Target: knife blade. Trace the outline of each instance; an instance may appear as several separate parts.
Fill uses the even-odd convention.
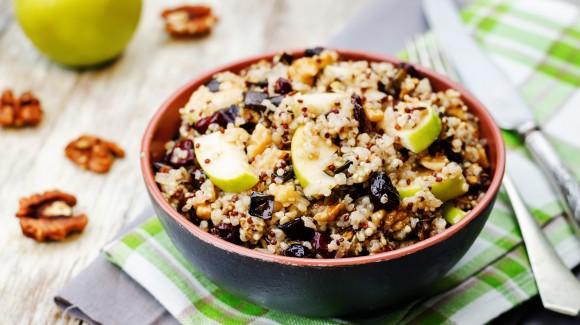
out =
[[[456,69],[463,83],[482,103],[492,115],[501,128],[518,131],[526,146],[545,173],[564,204],[566,214],[576,234],[580,236],[580,187],[578,183],[558,156],[545,136],[536,123],[532,111],[513,85],[509,82],[504,74],[493,64],[475,41],[471,38],[461,20],[458,11],[450,0],[422,0],[423,8],[428,22],[442,44]]]

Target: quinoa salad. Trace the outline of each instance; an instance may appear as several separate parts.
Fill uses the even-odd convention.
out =
[[[186,218],[202,229],[226,241],[266,253],[305,258],[335,258],[361,256],[399,249],[440,233],[463,218],[480,200],[490,184],[490,172],[485,139],[480,137],[478,118],[469,111],[456,90],[435,91],[428,80],[410,64],[343,60],[336,51],[314,47],[299,57],[284,53],[251,65],[237,73],[227,71],[218,73],[192,93],[188,103],[180,109],[182,123],[175,139],[166,144],[166,153],[162,160],[154,163],[155,179],[165,199]]]

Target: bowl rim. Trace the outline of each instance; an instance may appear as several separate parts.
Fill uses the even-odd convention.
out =
[[[239,245],[228,242],[205,231],[192,223],[183,216],[165,200],[155,181],[149,153],[154,133],[164,114],[172,105],[174,101],[195,84],[209,79],[216,73],[249,65],[263,59],[270,59],[283,52],[290,53],[296,56],[302,56],[304,49],[274,51],[263,53],[229,63],[202,73],[182,86],[167,99],[163,103],[148,123],[142,141],[140,155],[142,172],[148,191],[157,204],[176,222],[194,236],[208,244],[231,253],[267,262],[274,262],[288,265],[316,267],[327,267],[350,266],[372,263],[394,259],[420,251],[445,240],[464,228],[484,210],[492,201],[499,190],[505,169],[505,145],[499,128],[490,114],[485,108],[472,94],[459,84],[433,71],[416,64],[412,64],[418,71],[430,79],[439,79],[446,85],[460,92],[461,96],[474,104],[470,109],[474,111],[480,120],[480,124],[486,124],[490,130],[490,135],[497,149],[496,168],[490,186],[480,202],[461,220],[444,231],[426,239],[405,247],[391,251],[372,255],[332,259],[300,258],[271,254],[258,251]],[[367,61],[396,63],[405,61],[383,54],[366,51],[328,48],[337,51],[340,56],[345,56]]]

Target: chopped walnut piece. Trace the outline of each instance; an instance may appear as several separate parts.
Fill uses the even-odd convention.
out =
[[[65,239],[71,232],[82,232],[88,222],[88,218],[83,214],[77,216],[73,216],[72,208],[76,203],[76,198],[69,194],[57,190],[53,190],[40,194],[34,194],[29,197],[20,199],[19,203],[20,207],[16,215],[19,219],[23,234],[27,237],[34,239],[39,242],[49,240],[53,240],[57,241]]]
[[[114,161],[114,157],[124,157],[125,153],[120,147],[113,143],[90,135],[83,135],[66,146],[65,152],[66,156],[81,168],[90,170],[99,173],[105,173],[109,171]]]
[[[163,11],[161,16],[166,21],[165,28],[172,37],[199,37],[204,36],[210,33],[213,27],[217,23],[218,18],[212,14],[212,9],[208,6],[181,6],[176,8]]]
[[[0,126],[7,128],[12,127],[18,128],[28,126],[36,126],[42,121],[42,111],[39,100],[30,92],[26,92],[21,95],[20,98],[15,98],[11,90],[5,90],[0,97]]]

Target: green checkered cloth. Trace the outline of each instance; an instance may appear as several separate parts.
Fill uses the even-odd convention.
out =
[[[467,25],[489,55],[519,89],[530,105],[559,153],[576,176],[580,175],[580,146],[571,142],[580,138],[580,61],[580,9],[562,2],[547,0],[492,1],[482,0],[465,9],[462,14]],[[384,315],[378,321],[391,324],[401,323],[440,324],[482,324],[536,295],[537,291],[520,233],[505,194],[502,193],[484,229],[464,258],[422,298],[404,307]],[[265,309],[228,294],[198,273],[178,252],[162,228],[157,217],[152,219],[105,248],[106,256],[146,289],[174,316],[181,322],[190,324],[211,323],[242,324],[254,323],[283,324],[326,324],[341,322],[337,319],[307,318]],[[580,263],[580,243],[563,217],[563,210],[544,176],[531,160],[516,135],[504,131],[505,139],[509,149],[509,164],[516,167],[510,169],[526,201],[557,251],[570,268]]]

